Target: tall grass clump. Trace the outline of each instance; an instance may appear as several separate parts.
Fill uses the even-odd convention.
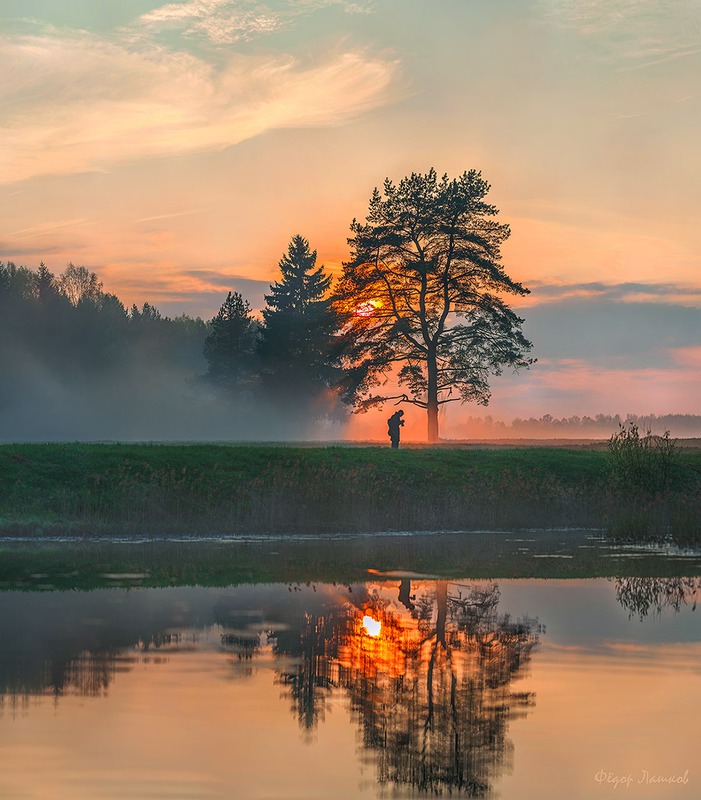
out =
[[[617,488],[652,493],[663,493],[669,488],[673,470],[678,461],[679,450],[676,440],[671,439],[669,429],[661,436],[652,434],[650,429],[643,436],[635,423],[619,424],[619,430],[610,437],[607,447],[611,476]]]
[[[699,523],[701,508],[699,497],[700,480],[687,470],[683,471],[681,463],[682,454],[677,441],[672,439],[668,430],[661,437],[648,430],[643,434],[635,423],[619,424],[619,430],[608,440],[607,453],[610,480],[609,501],[609,529],[617,538],[671,540],[679,544],[693,544],[698,542],[701,532]]]

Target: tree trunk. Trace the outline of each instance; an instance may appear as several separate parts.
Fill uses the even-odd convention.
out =
[[[438,372],[437,361],[435,352],[429,352],[427,359],[427,371],[428,375],[427,392],[428,437],[428,442],[431,444],[439,442],[438,411]]]
[[[444,649],[446,646],[447,607],[448,593],[448,581],[437,581],[436,587],[437,593],[437,613],[436,630],[437,641]]]

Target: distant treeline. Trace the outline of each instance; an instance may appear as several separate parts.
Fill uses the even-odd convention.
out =
[[[623,425],[636,425],[643,433],[649,431],[660,435],[669,430],[673,437],[701,437],[701,415],[682,414],[644,415],[628,414],[624,416],[618,415],[602,414],[556,418],[548,413],[538,418],[515,418],[508,424],[502,421],[494,420],[492,416],[479,417],[469,416],[460,427],[467,436],[489,438],[608,438]]]
[[[59,275],[53,275],[43,263],[36,270],[0,261],[0,441],[80,439],[273,439],[306,437],[312,425],[337,424],[347,412],[341,398],[336,315],[327,296],[331,280],[316,264],[316,253],[301,236],[295,236],[280,263],[282,280],[271,285],[262,321],[254,318],[249,304],[238,292],[229,292],[216,316],[208,321],[183,315],[170,319],[149,303],[128,308],[115,295],[105,291],[99,276],[85,267],[71,264]]]
[[[192,373],[203,370],[202,348],[209,326],[201,319],[184,315],[174,318],[165,317],[153,306],[145,302],[140,309],[135,304],[129,309],[113,294],[104,291],[98,276],[84,267],[71,264],[57,277],[42,263],[36,271],[10,263],[0,263],[0,323],[2,334],[3,395],[10,393],[14,385],[34,370],[41,369],[65,377],[99,380],[100,376],[138,361],[164,365]]]

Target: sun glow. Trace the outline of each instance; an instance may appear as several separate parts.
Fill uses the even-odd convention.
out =
[[[381,308],[382,304],[380,301],[374,300],[366,301],[355,308],[355,315],[363,317],[369,317],[373,315],[377,309]]]
[[[365,615],[362,620],[362,624],[366,632],[369,636],[376,637],[380,635],[382,625],[380,621],[375,619],[368,615]]]

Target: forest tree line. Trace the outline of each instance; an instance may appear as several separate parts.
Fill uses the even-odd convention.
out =
[[[3,379],[0,394],[0,409],[34,375],[53,376],[62,384],[99,385],[101,379],[122,373],[137,362],[143,371],[180,376],[189,394],[212,394],[241,411],[260,400],[283,406],[287,415],[298,409],[308,417],[344,416],[339,394],[343,371],[338,367],[340,335],[338,318],[329,295],[331,279],[316,263],[316,253],[302,236],[295,236],[280,262],[281,280],[272,284],[261,319],[254,318],[249,302],[236,291],[229,292],[215,318],[207,321],[185,315],[170,318],[148,303],[128,308],[115,295],[105,291],[99,276],[85,267],[71,264],[57,276],[42,263],[36,271],[26,267],[0,263],[0,332],[3,344],[0,357]]]
[[[701,415],[683,414],[607,414],[599,413],[592,415],[576,415],[557,417],[547,413],[539,417],[521,418],[517,417],[508,422],[494,419],[490,414],[483,417],[467,416],[460,426],[465,435],[475,438],[568,438],[597,439],[608,438],[622,426],[636,425],[642,433],[648,431],[659,435],[668,430],[678,437],[697,437],[701,435]]]
[[[302,236],[295,236],[280,263],[280,280],[273,283],[260,319],[254,317],[249,302],[236,291],[229,292],[216,316],[207,321],[185,315],[166,317],[152,304],[125,306],[116,295],[106,291],[98,275],[84,266],[69,265],[56,276],[42,262],[37,270],[0,261],[0,419],[5,418],[1,438],[13,439],[12,420],[27,403],[40,409],[39,418],[61,411],[51,406],[51,392],[95,404],[112,395],[111,388],[130,386],[132,414],[138,414],[138,395],[158,393],[160,384],[166,409],[175,395],[193,403],[193,414],[207,413],[208,405],[221,417],[228,414],[254,419],[262,437],[267,432],[260,427],[262,416],[283,416],[288,421],[308,422],[322,418],[343,419],[346,407],[341,399],[339,315],[334,311],[330,294],[331,277],[316,265],[316,253]]]
[[[280,279],[271,286],[261,318],[255,318],[247,300],[235,291],[229,292],[216,316],[209,320],[182,315],[170,319],[149,303],[127,307],[115,295],[105,291],[99,276],[85,267],[69,264],[61,274],[53,275],[43,263],[36,270],[0,261],[0,411],[16,396],[29,363],[35,375],[39,366],[65,384],[100,383],[100,377],[120,375],[136,361],[145,369],[177,375],[190,396],[209,393],[241,410],[263,399],[273,409],[278,398],[278,412],[318,418],[326,416],[341,420],[349,407],[338,397],[344,372],[338,364],[343,343],[337,334],[339,318],[332,308],[330,276],[316,265],[316,253],[301,236],[294,236],[280,263]],[[628,415],[601,414],[515,418],[508,423],[489,416],[467,416],[460,428],[472,438],[538,437],[605,438],[622,424],[635,423],[641,430],[672,431],[678,436],[693,436],[701,433],[701,415]]]
[[[150,303],[127,308],[116,295],[106,292],[97,274],[82,266],[69,265],[56,277],[42,262],[36,271],[24,266],[0,262],[0,324],[2,332],[2,370],[6,393],[28,364],[73,377],[83,376],[98,380],[100,375],[116,370],[137,358],[177,365],[194,372],[201,367],[203,342],[209,326],[201,319],[184,315],[174,318],[165,317]]]

